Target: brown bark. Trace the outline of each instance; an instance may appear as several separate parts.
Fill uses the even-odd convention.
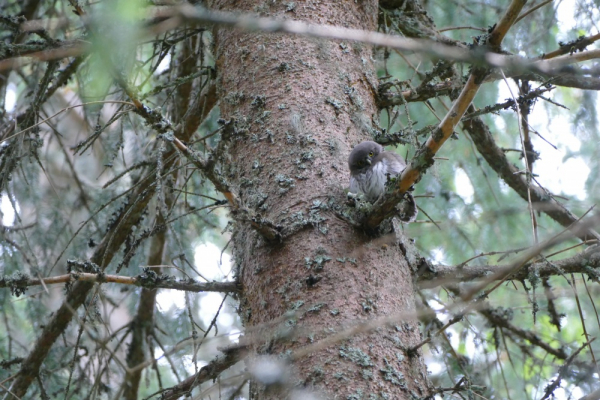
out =
[[[398,246],[374,240],[334,216],[332,207],[342,205],[349,175],[346,161],[352,146],[369,138],[370,119],[377,114],[373,93],[376,83],[371,48],[361,45],[262,33],[247,33],[221,28],[215,34],[222,117],[236,118],[240,135],[233,140],[229,150],[230,161],[225,173],[244,205],[286,229],[293,225],[305,227],[278,244],[269,244],[246,223],[238,223],[234,238],[236,261],[242,286],[240,311],[248,330],[247,337],[257,354],[281,356],[327,337],[348,326],[375,318],[414,310],[414,291],[409,267]],[[366,334],[361,334],[294,361],[292,386],[317,391],[329,398],[402,398],[424,397],[429,393],[425,367],[419,354],[411,356],[404,351],[420,342],[419,326],[415,320],[400,320],[393,326],[385,326]],[[215,8],[248,12],[260,11],[262,15],[370,30],[376,30],[377,2],[373,0],[356,2],[297,2],[291,11],[287,5],[252,1],[239,2],[223,0],[214,2]],[[289,389],[257,387],[252,393],[259,398],[284,399]],[[289,330],[292,336],[284,340],[280,337]]]

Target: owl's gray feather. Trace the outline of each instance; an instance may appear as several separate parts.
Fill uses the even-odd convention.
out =
[[[365,141],[355,146],[350,155],[348,161],[349,168],[351,173],[350,178],[350,187],[349,189],[351,193],[363,194],[368,201],[375,202],[385,191],[385,186],[389,177],[398,177],[406,167],[406,163],[402,157],[396,153],[385,151],[381,145],[371,141]],[[410,207],[402,212],[402,220],[406,222],[415,220],[417,209],[413,196],[407,193],[406,197]]]

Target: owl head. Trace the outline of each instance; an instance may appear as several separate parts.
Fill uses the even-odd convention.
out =
[[[348,161],[349,168],[352,173],[359,173],[366,170],[371,166],[373,159],[383,151],[383,147],[375,142],[371,141],[364,141],[354,147],[354,148],[350,154]]]

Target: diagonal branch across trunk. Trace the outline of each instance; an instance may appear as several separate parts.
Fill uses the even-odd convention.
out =
[[[435,163],[433,158],[440,148],[451,135],[475,96],[489,71],[489,68],[474,67],[461,93],[437,128],[431,135],[426,142],[417,152],[402,174],[398,186],[394,192],[383,197],[376,203],[373,211],[365,216],[362,222],[367,228],[372,229],[376,227],[386,218],[392,215],[395,211],[395,207],[409,189],[420,180],[421,176]],[[491,32],[486,45],[493,51],[499,51],[501,42],[510,28],[517,18],[519,13],[525,4],[526,0],[513,0],[503,17]]]

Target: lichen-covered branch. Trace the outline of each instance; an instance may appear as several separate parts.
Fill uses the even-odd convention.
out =
[[[539,58],[543,60],[550,59],[563,55],[571,54],[584,51],[587,47],[600,39],[600,33],[586,37],[587,36],[581,36],[574,40],[566,43],[559,42],[560,48],[552,52],[544,54]]]
[[[451,81],[438,83],[434,85],[428,86],[426,90],[406,90],[401,93],[380,90],[378,105],[382,108],[404,104],[404,101],[408,102],[419,102],[428,100],[440,96],[448,96],[453,92],[459,90],[463,86]],[[514,100],[510,99],[505,102],[490,106],[484,108],[476,111],[476,114],[468,114],[463,117],[462,121],[468,118],[488,113],[510,108],[514,106]],[[552,90],[556,87],[552,85],[545,85],[534,90],[518,98],[518,100],[531,100],[538,97],[544,93]]]
[[[541,339],[538,335],[531,331],[519,327],[511,323],[507,315],[504,314],[501,309],[494,310],[492,309],[487,308],[483,309],[479,309],[479,311],[488,321],[492,325],[509,331],[520,338],[528,341],[532,344],[539,347],[549,354],[550,354],[559,359],[567,359],[567,353],[564,348],[555,348]]]
[[[600,277],[600,253],[599,249],[595,247],[589,251],[585,251],[574,256],[560,260],[543,260],[527,264],[522,268],[510,276],[509,280],[521,281],[532,278],[536,279],[554,276],[562,276],[563,274],[580,273],[587,274],[596,279]],[[509,269],[510,265],[460,265],[451,266],[439,265],[431,265],[418,276],[418,281],[423,288],[431,288],[443,285],[465,282],[471,282],[475,280],[487,278],[500,271]]]
[[[567,57],[556,63],[549,63],[546,59],[556,54],[550,53],[541,60],[532,61],[520,56],[506,55],[484,51],[473,51],[451,40],[443,40],[442,35],[438,35],[437,41],[396,36],[379,33],[333,26],[307,24],[299,21],[258,18],[231,13],[214,11],[188,5],[169,8],[162,8],[154,13],[154,22],[159,21],[158,25],[152,25],[146,34],[151,35],[157,34],[179,26],[184,23],[195,24],[215,24],[229,26],[239,29],[254,31],[277,32],[329,39],[354,41],[372,45],[425,54],[444,59],[506,69],[521,72],[555,73],[564,72],[560,67],[585,60],[600,58],[600,51],[593,50]],[[30,62],[30,58],[43,61],[79,56],[90,51],[90,46],[81,44],[30,53],[25,58],[17,57],[0,61],[0,71],[15,68],[25,63]],[[488,43],[503,39],[506,32],[502,32],[514,16],[510,7],[504,19],[497,25]],[[560,49],[560,53],[565,51]]]
[[[4,276],[0,277],[0,288],[11,288],[14,294],[18,295],[23,293],[29,287],[33,286],[63,284],[76,282],[107,283],[113,283],[136,286],[151,289],[170,289],[194,292],[235,292],[239,290],[238,285],[234,282],[198,282],[191,279],[179,280],[169,276],[158,275],[148,268],[145,272],[134,277],[99,273],[75,272],[68,274],[39,279],[30,277],[26,275],[10,276]]]
[[[242,205],[235,193],[231,190],[228,184],[218,173],[215,168],[218,155],[223,154],[224,148],[230,137],[235,136],[235,120],[221,121],[223,128],[221,132],[221,139],[217,148],[210,151],[210,156],[206,159],[196,152],[188,148],[182,141],[177,138],[178,134],[170,122],[159,112],[144,105],[127,86],[124,82],[119,82],[136,107],[136,112],[143,117],[152,128],[162,134],[162,139],[172,143],[173,147],[182,154],[208,178],[214,186],[228,201],[232,208],[231,213],[240,220],[248,223],[269,242],[275,242],[281,239],[281,228],[253,213]]]
[[[171,108],[171,114],[175,121],[181,121],[180,125],[184,137],[191,137],[216,102],[216,89],[213,81],[209,79],[200,80],[200,88],[208,88],[192,99],[192,92],[195,80],[198,76],[211,74],[215,70],[204,67],[204,58],[196,56],[195,52],[202,38],[195,35],[188,39],[189,43],[183,47],[178,64],[178,78],[167,84],[176,87],[177,93]],[[136,313],[131,324],[131,338],[128,348],[126,363],[130,369],[125,375],[123,385],[124,389],[123,398],[130,400],[137,399],[143,368],[133,368],[143,364],[145,358],[153,353],[150,348],[152,344],[147,342],[146,338],[153,337],[155,330],[154,322],[156,305],[157,289],[152,287],[152,281],[159,283],[173,280],[164,276],[161,267],[148,267],[143,274],[147,283],[141,291]],[[164,264],[163,258],[167,241],[167,232],[163,229],[153,236],[148,257],[148,266]],[[172,210],[176,197],[168,194],[164,200],[167,210]],[[165,215],[158,212],[155,226],[166,226]],[[180,170],[172,171],[171,177],[173,181],[177,181]],[[155,88],[156,93],[164,89],[164,87]],[[231,282],[231,286],[236,287],[235,283]],[[184,282],[191,283],[191,279]]]
[[[374,137],[375,141],[383,145],[400,144],[407,144],[412,142],[407,138],[411,135],[417,136],[424,136],[434,131],[438,127],[435,125],[428,125],[416,131],[412,130],[412,127],[396,132],[386,132]],[[462,117],[461,122],[467,121],[484,114],[494,113],[502,110],[515,109],[515,100],[509,99],[507,101],[476,110],[472,108]],[[406,99],[407,102],[426,100],[432,93],[429,92],[424,94],[408,90],[401,94],[384,94],[388,100],[384,100],[384,104],[388,106],[395,105],[400,102],[404,94],[412,96]],[[539,98],[543,94],[556,88],[556,87],[548,84],[531,91],[525,95],[519,96],[516,101],[520,104]],[[456,87],[450,87],[454,85],[447,83],[442,83],[441,86],[435,85],[441,88],[445,87],[447,89],[441,89],[440,94],[444,93],[448,96],[452,90],[456,90]],[[420,98],[423,100],[415,100],[415,98]]]

